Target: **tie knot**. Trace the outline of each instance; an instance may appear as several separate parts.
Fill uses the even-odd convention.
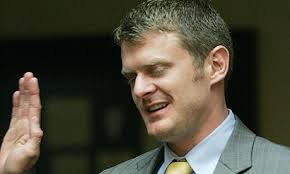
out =
[[[192,169],[186,160],[181,160],[183,161],[174,161],[170,163],[166,170],[165,174],[190,174],[194,171]]]

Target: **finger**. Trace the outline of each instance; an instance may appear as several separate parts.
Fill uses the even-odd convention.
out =
[[[29,116],[30,118],[35,117],[36,117],[38,121],[37,125],[40,127],[40,120],[41,104],[39,92],[39,87],[37,78],[34,77],[30,79],[28,83],[28,89],[30,96]]]
[[[12,101],[13,107],[14,107],[18,108],[19,106],[20,100],[19,102],[20,91],[15,91],[13,95],[13,101],[12,99],[13,103]]]
[[[27,88],[27,83],[32,77],[33,79],[33,73],[29,72],[26,72],[23,76],[24,77],[20,78],[19,83],[19,90],[22,91],[26,90]]]
[[[26,104],[29,99],[28,98],[29,96],[27,94],[28,90],[27,92],[26,86],[26,82],[27,78],[26,80],[23,76],[21,79],[20,77],[19,84],[19,90],[20,94],[19,101],[19,107],[21,107],[25,104]]]
[[[20,103],[20,93],[19,91],[15,91],[13,95],[13,100],[12,98],[13,103],[12,112],[12,117],[16,117],[18,116],[18,112]]]
[[[39,89],[38,79],[36,77],[32,77],[27,81],[26,85],[27,89],[28,90],[30,95],[38,95],[40,90]]]
[[[25,80],[29,81],[28,80],[34,77],[33,73],[31,72],[26,72],[23,76]]]
[[[22,92],[24,91],[24,77],[23,77],[19,79],[19,91]]]
[[[28,84],[30,80],[33,76],[33,74],[29,72],[26,72],[23,77],[19,80],[19,89],[20,93],[19,102],[19,107],[18,116],[21,117],[28,117],[29,108],[30,102],[30,97],[28,89]]]
[[[23,77],[23,81],[20,81],[24,83],[20,84],[20,88],[21,86],[24,92],[29,91],[29,89],[28,88],[30,79],[33,78],[33,73],[29,72],[26,72]]]
[[[30,95],[30,80],[34,77],[32,73],[31,72],[27,72],[25,73],[23,78],[24,78],[23,86],[24,88],[24,92],[28,92]]]
[[[12,113],[12,117],[10,123],[10,127],[16,122],[18,114],[19,107],[19,103],[20,93],[19,91],[15,91],[13,95],[12,102],[13,100],[12,104],[13,103]]]
[[[24,90],[24,79],[22,78],[20,79],[19,90],[20,88],[19,103],[18,112],[16,114],[18,118],[18,119],[26,117],[28,117],[29,107],[30,103],[30,99],[29,99],[30,97],[28,93],[28,91]]]

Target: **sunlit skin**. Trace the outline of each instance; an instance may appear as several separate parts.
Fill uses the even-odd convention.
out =
[[[40,127],[40,114],[41,106],[40,102],[38,80],[34,77],[32,73],[28,72],[19,80],[19,90],[13,94],[13,104],[11,120],[9,128],[4,138],[1,146],[0,155],[0,174],[21,174],[30,169],[34,166],[38,159],[40,154],[40,144],[43,133]]]
[[[132,98],[141,114],[146,126],[148,133],[163,142],[167,142],[172,150],[178,155],[184,155],[218,126],[225,118],[227,114],[227,109],[224,97],[224,89],[223,80],[227,72],[228,66],[228,53],[225,47],[219,45],[211,51],[203,66],[197,66],[194,62],[194,58],[187,50],[182,47],[178,38],[174,33],[158,32],[148,32],[143,34],[142,42],[128,42],[124,41],[121,45],[122,61],[122,74],[128,79],[131,89]]]

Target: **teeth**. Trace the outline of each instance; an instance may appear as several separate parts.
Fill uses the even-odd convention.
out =
[[[161,104],[156,104],[152,106],[147,110],[150,112],[152,112],[165,107],[166,106],[168,105],[165,103],[159,103]]]

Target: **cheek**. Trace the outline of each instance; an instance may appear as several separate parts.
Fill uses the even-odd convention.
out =
[[[141,112],[141,107],[142,103],[141,105],[141,99],[137,97],[131,92],[131,96],[134,103],[138,110]]]
[[[137,98],[134,94],[133,88],[131,87],[130,86],[131,96],[132,98],[135,104],[136,104],[137,100]]]
[[[136,104],[136,99],[135,94],[134,96],[132,89],[131,91],[131,96],[135,104]]]
[[[186,94],[191,87],[192,89],[194,85],[193,80],[193,75],[192,71],[179,71],[184,69],[186,68],[180,68],[180,69],[172,71],[166,78],[160,79],[159,83],[158,81],[160,87],[168,92],[173,94],[173,95],[181,93],[183,93],[183,95],[187,95]]]
[[[184,106],[182,107],[189,107],[198,108],[202,106],[200,105],[206,105],[206,103],[204,103],[208,100],[209,90],[208,85],[206,84],[202,81],[195,82],[191,81],[192,82],[183,83],[183,85],[180,85],[179,88],[176,89],[176,94],[175,92],[176,97],[178,97],[181,103],[180,104]]]

